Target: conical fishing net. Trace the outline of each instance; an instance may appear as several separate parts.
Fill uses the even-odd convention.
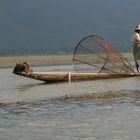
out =
[[[87,72],[110,73],[134,73],[133,67],[131,65],[127,59],[115,48],[108,42],[102,38],[98,36],[94,35],[86,37],[80,41],[75,49],[73,57],[73,59],[75,71],[80,72]]]

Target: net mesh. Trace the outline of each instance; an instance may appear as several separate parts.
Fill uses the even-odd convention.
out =
[[[134,72],[133,68],[129,62],[117,49],[113,47],[113,45],[102,38],[98,36],[94,35],[86,37],[80,41],[75,49],[73,56],[73,59],[75,71],[80,72],[95,72],[102,73],[100,72],[111,73],[134,73]]]

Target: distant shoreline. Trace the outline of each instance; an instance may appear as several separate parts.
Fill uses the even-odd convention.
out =
[[[50,55],[31,55],[15,56],[0,56],[0,68],[9,68],[13,67],[18,63],[27,62],[32,66],[43,66],[48,65],[67,64],[71,64],[73,63],[72,58],[73,60],[73,55],[71,54],[63,54],[65,55],[59,54],[54,54]]]
[[[10,68],[15,66],[17,62],[18,63],[27,62],[32,66],[41,66],[54,65],[58,65],[73,64],[73,54],[52,54],[46,55],[48,54],[44,55],[46,54],[42,55],[31,55],[15,56],[0,56],[0,68]],[[131,53],[123,53],[126,58],[130,61],[133,61],[133,54]]]

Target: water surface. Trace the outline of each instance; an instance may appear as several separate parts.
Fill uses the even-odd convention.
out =
[[[70,140],[110,140],[133,140],[140,139],[139,129],[140,129],[139,123],[140,121],[140,99],[139,93],[140,87],[139,85],[140,81],[139,77],[124,78],[103,80],[88,81],[82,82],[62,83],[48,84],[30,79],[14,75],[11,68],[7,68],[3,69],[0,69],[0,104],[1,102],[0,111],[0,139],[9,140],[22,140],[26,139],[37,140],[47,140],[45,139],[54,140],[63,140],[61,139]],[[131,95],[127,97],[123,96],[118,98],[99,99],[77,100],[60,100],[58,99],[64,96],[73,96],[71,97],[88,95],[93,94],[105,94],[109,93],[114,94],[118,93],[123,95],[123,93]],[[72,66],[67,65],[63,66],[56,66],[38,67],[34,67],[34,70],[48,71],[52,70],[56,71],[65,69],[66,70],[73,70]],[[137,93],[137,97],[130,96]]]

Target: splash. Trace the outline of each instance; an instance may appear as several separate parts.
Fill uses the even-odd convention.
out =
[[[123,91],[115,91],[117,92],[112,91],[106,92],[94,93],[82,95],[72,96],[74,95],[67,95],[60,97],[59,97],[54,100],[59,101],[85,101],[94,100],[92,101],[97,100],[106,100],[110,99],[123,98],[128,98],[126,97],[135,98],[140,98],[140,92],[136,90],[137,91],[129,91],[125,90]]]

